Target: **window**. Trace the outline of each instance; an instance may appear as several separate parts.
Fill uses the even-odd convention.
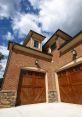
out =
[[[36,40],[34,40],[34,47],[37,48],[38,48],[39,44],[40,43]]]
[[[56,50],[56,43],[53,43],[51,46],[51,47],[52,52],[55,48]]]

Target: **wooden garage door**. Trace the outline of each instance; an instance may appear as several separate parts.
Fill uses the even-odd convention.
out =
[[[58,74],[59,85],[60,93],[61,101],[65,102],[78,104],[82,104],[82,65],[79,65],[75,67],[61,72],[59,73]]]
[[[20,77],[21,76],[20,78],[18,92],[17,101],[17,105],[31,104],[36,103],[41,103],[46,101],[46,96],[45,81],[45,74],[44,73],[40,73],[32,71],[30,71],[22,70]]]

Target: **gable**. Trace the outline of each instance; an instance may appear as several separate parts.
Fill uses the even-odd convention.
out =
[[[25,41],[24,41],[23,45],[27,45],[28,41],[29,43],[30,38],[35,38],[40,41],[44,41],[42,40],[46,37],[38,33],[31,30],[30,30],[27,36],[26,37]]]
[[[38,33],[31,30],[30,31],[27,36],[23,44],[24,46],[32,48],[36,50],[42,51],[42,42],[45,37],[42,35]]]
[[[60,47],[60,51],[61,55],[65,53],[70,50],[70,49],[75,47],[82,43],[82,32],[79,33],[73,37],[73,39],[71,41],[61,48]]]
[[[68,35],[68,34],[64,32],[59,29],[52,35],[52,37],[44,44],[43,48],[51,47],[53,43],[57,42],[58,43],[59,41],[60,45],[58,46],[60,46],[64,43],[68,41],[72,40],[72,37]]]

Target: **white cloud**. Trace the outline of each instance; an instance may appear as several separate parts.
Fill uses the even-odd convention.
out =
[[[59,1],[61,0],[43,0],[45,1],[42,0],[40,3],[40,16],[39,14],[40,18],[40,22],[42,23],[42,29],[47,31],[51,31],[49,30],[53,31],[56,26],[57,28],[58,24],[60,27],[60,22],[62,21],[63,23],[66,17],[65,8],[66,10],[65,1],[66,0]]]
[[[40,33],[41,33],[41,29],[43,31],[53,32],[53,33],[59,28],[64,30],[65,31],[70,33],[71,34],[76,33],[80,30],[82,29],[82,14],[81,16],[82,8],[82,0],[72,0],[74,1],[66,0],[29,0],[29,1],[35,10],[36,8],[40,10],[39,12],[39,16],[37,15],[32,14],[28,13],[21,13],[20,10],[21,9],[20,4],[21,0],[0,0],[0,18],[4,18],[4,17],[8,18],[11,17],[12,21],[12,26],[14,33],[18,34],[18,36],[23,37],[25,35],[27,35],[29,30],[31,29]],[[41,28],[36,24],[40,22],[42,25],[42,27]],[[10,35],[9,33],[8,35]]]
[[[2,69],[0,71],[0,78],[2,78],[4,73],[5,67],[6,67],[7,59],[9,52],[6,47],[2,46],[0,46],[0,51],[4,56],[4,60],[3,58],[0,62],[1,67],[2,65]]]
[[[3,76],[7,62],[7,59],[3,59],[2,61],[1,59],[0,66],[1,66],[0,73],[0,78],[3,78]]]
[[[8,59],[5,59],[1,60],[0,66],[1,64],[2,67],[1,72],[4,72],[6,66],[7,60]]]
[[[20,1],[22,0],[0,0],[0,19],[3,19],[5,16],[6,18],[13,17],[16,13],[16,12],[20,10]]]
[[[20,37],[21,37],[28,34],[29,30],[33,30],[39,32],[40,32],[40,29],[37,24],[38,20],[37,16],[33,14],[28,14],[30,13],[26,14],[18,14],[17,17],[14,18],[12,23],[12,27],[15,33],[18,33]]]
[[[40,1],[41,0],[29,0],[29,1],[31,4],[35,9],[39,7]]]
[[[38,27],[37,22],[38,17],[36,15],[28,13],[21,13],[20,10],[21,9],[20,4],[21,0],[1,0],[0,3],[0,19],[7,18],[9,18],[9,16],[12,20],[12,26],[14,33],[14,34],[18,34],[19,37],[24,37],[22,36],[27,35],[29,30],[32,29],[38,32],[40,32],[40,28]],[[32,5],[36,6],[35,8],[39,6],[37,6],[38,2],[35,0],[30,1],[32,2]],[[9,33],[8,32],[7,37],[8,35],[7,40],[11,40],[10,39],[12,35]]]
[[[70,32],[75,32],[75,30],[80,30],[82,28],[81,24],[82,22],[82,18],[81,14],[82,10],[82,0],[76,0],[72,1],[68,0],[41,0],[40,3],[40,10],[39,17],[40,17],[39,19],[42,24],[42,29],[50,32],[54,32],[59,28],[64,29],[64,30],[69,32],[72,33]]]
[[[15,38],[14,37],[11,33],[12,32],[7,32],[7,34],[3,36],[3,39],[10,41],[11,41]]]
[[[8,56],[9,52],[7,49],[8,48],[0,45],[0,51],[3,55]]]

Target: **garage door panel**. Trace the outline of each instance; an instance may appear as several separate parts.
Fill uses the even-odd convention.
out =
[[[74,103],[77,103],[78,101],[78,104],[82,104],[82,85],[75,85],[77,86],[72,86],[72,89],[74,93],[74,98],[73,96],[74,100]]]
[[[35,83],[36,88],[37,87],[41,87],[45,86],[44,77],[42,78],[36,78]]]
[[[28,78],[24,76],[23,78],[22,85],[22,86],[25,85],[32,85],[32,77],[27,76],[29,77]]]
[[[66,76],[64,76],[62,80],[62,77],[59,78],[59,85],[65,86],[70,84],[68,83],[70,82],[68,77]]]
[[[46,100],[45,89],[43,88],[35,88],[34,92],[35,91],[34,101],[36,104],[38,99],[39,104],[41,102],[45,102]],[[38,93],[37,94],[37,92],[38,92]]]
[[[60,73],[58,73],[59,88],[60,92],[61,101],[66,102],[80,104],[82,104],[82,70],[80,69],[82,65],[78,66],[73,67],[75,68],[68,69],[64,71],[63,71]],[[66,71],[66,76],[65,74]]]
[[[73,102],[73,98],[72,100],[73,94],[70,87],[68,86],[66,86],[62,87],[61,85],[60,90],[60,95],[62,95],[61,100],[64,102],[69,102],[67,103],[72,102]]]
[[[74,84],[78,83],[77,84],[79,83],[82,84],[82,72],[81,71],[79,72],[75,72],[71,75],[70,76],[71,83],[76,83]]]
[[[33,93],[32,88],[27,88],[29,89],[25,88],[22,88],[20,94],[21,95],[20,98],[20,104],[23,104],[21,105],[28,103],[28,104],[32,103]]]
[[[32,71],[27,71],[25,70],[24,72],[20,72],[22,73],[20,79],[18,90],[17,103],[17,105],[28,104],[39,103],[46,102],[46,96],[45,81],[45,74],[44,73],[40,73]]]

